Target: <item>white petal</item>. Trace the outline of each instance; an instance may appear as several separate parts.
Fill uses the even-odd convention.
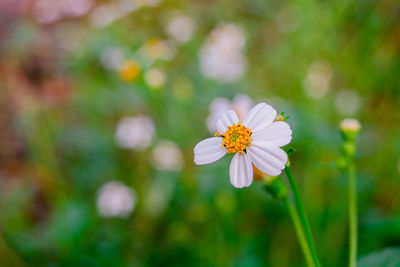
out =
[[[285,151],[276,146],[269,144],[271,143],[260,141],[252,141],[251,145],[247,148],[247,152],[250,157],[251,161],[261,172],[266,173],[272,176],[278,176],[285,167],[286,162],[287,164],[288,157]]]
[[[233,186],[237,188],[247,187],[251,185],[253,178],[253,170],[249,156],[245,153],[241,154],[240,153],[236,153],[234,157],[232,159],[229,170],[230,176],[230,181]]]
[[[275,118],[277,114],[276,110],[269,105],[265,103],[260,103],[253,107],[246,116],[242,124],[251,130],[253,133],[264,128],[268,126],[272,123]]]
[[[289,144],[292,138],[292,131],[289,126],[290,125],[285,122],[279,121],[278,122],[274,122],[267,127],[256,132],[256,133],[252,134],[251,139],[253,141],[265,141],[280,147]]]
[[[221,115],[217,121],[217,127],[218,131],[222,134],[225,133],[228,128],[228,126],[231,126],[239,122],[238,116],[236,114],[233,110],[228,110],[228,111],[222,114]]]
[[[222,146],[222,138],[218,137],[213,137],[204,140],[200,142],[195,146],[194,151],[194,162],[199,165],[206,164],[216,161],[223,157],[226,153],[226,149],[220,146]]]

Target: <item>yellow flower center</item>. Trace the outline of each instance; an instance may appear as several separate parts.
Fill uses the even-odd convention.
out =
[[[238,152],[242,154],[246,149],[249,145],[251,141],[250,137],[252,133],[250,129],[247,128],[239,123],[228,127],[228,129],[224,134],[220,134],[218,130],[215,134],[215,136],[217,136],[222,137],[223,141],[223,146],[227,149],[228,153],[234,153]]]

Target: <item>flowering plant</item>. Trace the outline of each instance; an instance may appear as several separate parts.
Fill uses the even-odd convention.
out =
[[[227,153],[234,154],[229,170],[231,184],[238,188],[246,187],[250,186],[253,180],[253,165],[262,172],[274,176],[279,175],[285,167],[288,160],[288,156],[280,147],[288,144],[291,140],[292,132],[288,123],[281,121],[274,121],[277,115],[276,110],[266,103],[260,103],[252,108],[241,123],[238,117],[234,111],[230,110],[222,114],[216,123],[218,131],[215,133],[215,137],[208,138],[198,143],[194,149],[194,162],[199,165],[211,163],[220,159]]]

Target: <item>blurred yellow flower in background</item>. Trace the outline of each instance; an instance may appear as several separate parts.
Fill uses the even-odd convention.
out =
[[[165,44],[163,41],[157,38],[152,38],[148,40],[147,40],[145,44],[144,45],[144,52],[146,56],[152,59],[158,58],[162,56],[164,53],[166,49]]]
[[[171,42],[167,40],[163,40],[159,38],[151,38],[147,40],[143,46],[143,52],[145,57],[151,60],[161,59],[166,60],[172,59],[174,56],[176,52],[176,50],[174,46]]]
[[[355,174],[359,224],[359,252],[356,257],[361,267],[365,253],[400,243],[399,225],[400,157],[400,92],[398,88],[400,22],[397,18],[400,1],[350,1],[343,5],[334,1],[297,2],[252,1],[226,2],[142,0],[0,0],[0,201],[0,266],[80,265],[157,266],[306,266],[284,205],[276,200],[296,200],[286,178],[278,176],[286,166],[286,151],[298,150],[291,157],[293,172],[309,217],[322,265],[343,266],[349,257],[345,251],[349,246],[347,225],[349,204],[346,195],[346,167],[357,167]],[[243,121],[258,102],[270,102],[276,111],[285,111],[292,116],[289,127],[286,114],[253,112],[251,126]],[[192,160],[203,163],[224,152],[223,141],[239,151],[207,166],[199,167]],[[225,134],[217,124],[227,112],[236,114],[230,126],[235,131]],[[194,144],[209,134],[221,135],[215,148],[209,140],[193,151]],[[271,125],[264,130],[255,131],[267,116]],[[22,265],[9,260],[8,251],[21,258]],[[237,122],[254,133],[249,137],[239,129]],[[235,190],[251,184],[251,189]],[[385,265],[373,262],[372,267]]]
[[[139,75],[141,71],[141,69],[139,65],[136,61],[132,60],[127,60],[129,61],[125,61],[121,66],[119,70],[119,75],[122,80],[126,82],[131,82],[135,80]]]

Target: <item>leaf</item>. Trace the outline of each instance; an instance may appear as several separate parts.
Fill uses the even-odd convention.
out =
[[[388,248],[377,251],[371,253],[361,257],[358,262],[358,267],[395,267],[400,266],[400,247],[396,247],[392,248]]]

